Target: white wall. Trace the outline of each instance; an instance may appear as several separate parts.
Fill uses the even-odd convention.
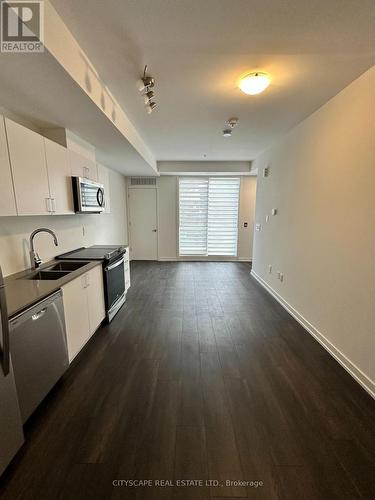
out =
[[[174,176],[162,176],[157,179],[158,195],[158,252],[160,260],[175,260],[178,256],[178,177]],[[241,181],[239,221],[238,259],[248,261],[252,260],[252,250],[253,226],[255,206],[256,177],[244,176]],[[248,227],[244,229],[244,222],[248,222]]]
[[[34,229],[44,226],[56,231],[60,246],[54,247],[52,238],[48,235],[44,234],[37,235],[35,239],[35,246],[41,258],[45,261],[52,259],[55,255],[83,246],[89,246],[95,244],[127,244],[126,195],[125,177],[114,171],[110,170],[111,214],[89,215],[54,216],[22,217],[0,217],[0,262],[5,276],[30,267],[29,254],[29,236]]]
[[[375,183],[375,67],[373,67],[288,134],[282,141],[260,156],[254,163],[259,172],[257,194],[256,222],[262,223],[262,230],[255,233],[253,271],[288,304],[306,325],[369,390],[375,392],[375,306],[375,205],[374,201]],[[278,208],[278,214],[265,223],[265,217],[273,208]],[[270,177],[262,178],[262,168],[270,165]],[[284,273],[283,283],[276,279],[277,269]],[[273,265],[273,274],[268,274],[268,264]]]

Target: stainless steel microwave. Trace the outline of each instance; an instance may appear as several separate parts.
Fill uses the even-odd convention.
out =
[[[104,211],[105,207],[105,197],[104,186],[101,184],[85,178],[79,177],[72,177],[73,191],[74,205],[76,213],[99,213]]]

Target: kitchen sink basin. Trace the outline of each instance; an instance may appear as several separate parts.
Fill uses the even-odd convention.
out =
[[[64,271],[71,272],[76,270],[86,265],[88,263],[86,262],[59,262],[59,263],[47,268],[46,267],[46,271]]]
[[[37,280],[56,280],[68,274],[69,274],[70,271],[58,271],[42,270],[38,272],[27,277],[22,279]]]

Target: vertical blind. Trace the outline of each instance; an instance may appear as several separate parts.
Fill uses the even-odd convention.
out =
[[[194,178],[179,178],[179,255],[184,256],[207,256],[211,255],[224,256],[237,256],[239,194],[240,184],[240,178],[215,177],[205,178],[206,177]]]

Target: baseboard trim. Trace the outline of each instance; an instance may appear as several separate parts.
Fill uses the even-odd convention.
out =
[[[166,257],[160,257],[159,256],[158,261],[173,262],[246,262],[251,263],[252,261],[251,259],[235,258],[211,258],[213,259],[205,258],[194,257],[188,258]]]
[[[375,399],[375,382],[370,379],[367,375],[352,362],[338,349],[316,328],[302,315],[276,292],[270,285],[252,270],[250,274],[261,286],[283,306],[285,310],[301,324],[307,332],[311,334],[334,358],[369,394],[373,398]]]

